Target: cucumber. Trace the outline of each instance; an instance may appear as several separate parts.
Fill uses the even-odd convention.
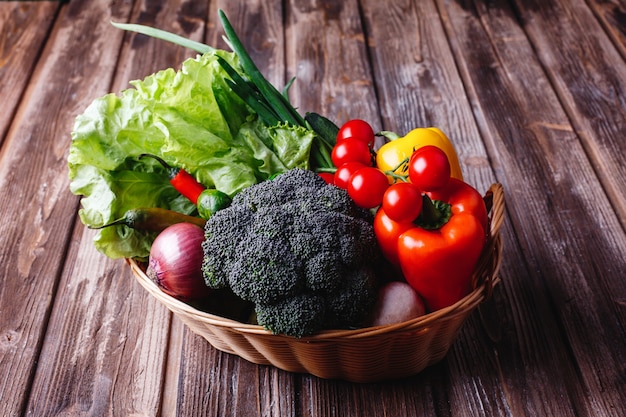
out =
[[[305,117],[306,122],[308,122],[312,129],[316,133],[322,138],[322,140],[332,147],[336,144],[336,138],[339,131],[339,127],[333,122],[327,118],[318,114],[313,112],[308,112]]]

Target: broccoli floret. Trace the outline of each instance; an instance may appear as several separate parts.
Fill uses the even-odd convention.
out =
[[[306,279],[306,287],[312,291],[324,294],[330,294],[339,289],[346,273],[346,268],[341,268],[341,259],[338,253],[326,251],[321,251],[305,260],[305,268],[304,272]]]
[[[349,216],[367,220],[371,223],[372,217],[370,212],[354,204],[346,191],[337,187],[331,186],[318,189],[314,201],[319,205],[324,207],[329,210],[341,213]]]
[[[323,297],[316,295],[303,293],[274,304],[256,304],[257,321],[267,329],[277,334],[285,334],[297,337],[300,337],[312,334],[323,328],[326,324],[327,314]]]
[[[344,277],[341,288],[331,294],[327,299],[326,308],[337,313],[328,317],[331,319],[330,328],[352,327],[349,323],[361,323],[371,312],[372,307],[371,294],[376,292],[377,287],[375,279],[375,272],[374,267],[369,264],[358,269],[350,271]],[[363,279],[363,277],[368,277],[371,279]]]
[[[232,204],[237,205],[243,205],[247,206],[253,211],[261,207],[274,207],[294,200],[297,194],[305,189],[309,190],[318,188],[321,184],[326,184],[321,178],[312,172],[313,175],[301,175],[298,180],[294,181],[291,174],[286,175],[279,175],[275,177],[270,181],[265,181],[248,188],[245,192],[241,192],[234,197]]]
[[[227,265],[233,264],[237,259],[237,253],[231,249],[237,246],[245,236],[245,233],[241,233],[239,229],[240,225],[252,223],[254,214],[243,206],[234,205],[230,207],[228,211],[224,210],[219,210],[211,216],[211,228],[205,228],[205,240],[203,243],[203,247],[205,255],[203,259],[203,273],[205,280],[210,287],[217,289],[225,288],[229,285],[223,272]],[[212,256],[205,256],[208,252]]]
[[[254,303],[258,322],[272,332],[301,337],[326,329],[359,327],[366,320],[375,301],[377,288],[375,266],[381,259],[373,230],[371,214],[355,205],[345,190],[326,184],[315,172],[294,168],[272,179],[247,188],[234,197],[230,206],[217,212],[208,219],[205,228],[203,271],[207,285],[213,288],[229,288],[242,299]]]
[[[257,303],[274,303],[293,296],[299,292],[304,284],[301,279],[302,271],[302,261],[288,251],[284,250],[285,242],[280,239],[271,239],[262,235],[256,235],[252,239],[242,242],[240,246],[240,255],[230,267],[230,273],[228,277],[228,282],[233,292],[244,299]]]

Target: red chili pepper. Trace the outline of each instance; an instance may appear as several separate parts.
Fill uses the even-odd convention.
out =
[[[161,158],[155,155],[144,153],[139,156],[139,158],[146,156],[150,157],[158,161],[168,172],[170,182],[173,187],[197,206],[198,198],[200,195],[206,188],[191,175],[182,168],[176,168],[169,165]]]

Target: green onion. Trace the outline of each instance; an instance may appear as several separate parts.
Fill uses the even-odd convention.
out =
[[[202,54],[209,52],[214,51],[214,48],[202,43],[194,41],[178,35],[162,30],[138,24],[128,24],[113,22],[110,23],[115,27],[123,30],[130,31],[146,35],[155,38],[167,41],[183,47],[191,49]]]
[[[238,56],[244,71],[250,78],[252,82],[259,90],[263,97],[278,116],[282,120],[296,126],[306,126],[304,119],[282,94],[270,83],[265,78],[256,66],[238,37],[230,22],[221,8],[218,13],[230,45],[233,50]]]
[[[274,110],[266,101],[253,83],[248,82],[225,60],[217,55],[217,60],[220,65],[227,73],[231,78],[231,80],[227,79],[225,80],[232,90],[252,108],[266,124],[271,125],[278,124],[281,120]]]

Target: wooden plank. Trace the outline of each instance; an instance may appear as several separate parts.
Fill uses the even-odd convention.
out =
[[[167,354],[167,360],[166,365],[161,408],[161,415],[166,416],[175,416],[177,404],[179,399],[179,377],[185,333],[189,331],[184,323],[175,316],[172,316]]]
[[[3,109],[0,113],[0,144],[2,142],[21,99],[32,73],[33,67],[40,55],[39,53],[44,47],[50,27],[60,6],[60,2],[0,2],[0,55],[0,95],[3,99]]]
[[[431,1],[421,2],[402,0],[383,2],[364,0],[362,5],[371,46],[371,59],[375,76],[378,101],[382,115],[383,127],[403,135],[417,127],[437,126],[446,133],[455,145],[466,180],[484,192],[495,180],[474,120],[470,104],[465,97],[464,87],[459,78],[446,36],[439,22],[438,12]]]
[[[624,340],[624,311],[618,304],[626,295],[626,283],[618,278],[625,270],[623,251],[626,241],[618,219],[602,190],[583,144],[588,138],[579,137],[570,123],[567,105],[557,94],[564,79],[574,78],[566,66],[551,62],[557,72],[549,71],[550,79],[535,56],[535,50],[557,50],[571,62],[580,51],[575,38],[568,38],[566,27],[578,24],[574,14],[559,14],[559,24],[553,27],[564,39],[542,37],[542,44],[538,45],[539,34],[551,30],[546,26],[530,28],[542,17],[534,14],[520,19],[504,2],[469,5],[440,0],[439,5],[470,99],[474,102],[475,115],[487,144],[499,180],[504,183],[507,193],[508,211],[521,248],[514,261],[528,265],[529,275],[504,270],[505,286],[511,311],[499,313],[513,319],[524,359],[520,365],[526,370],[528,380],[515,383],[521,390],[528,383],[539,388],[523,401],[538,414],[544,414],[544,401],[567,391],[572,410],[578,415],[607,415],[624,414],[624,387],[618,383],[623,372],[624,344],[613,341]],[[561,394],[562,402],[549,402],[554,409],[546,414],[560,414],[566,400]],[[566,359],[571,369],[562,371],[555,364],[559,354]],[[537,351],[545,351],[545,340],[550,340],[549,356],[538,361]],[[550,322],[545,328],[544,319],[553,315],[558,322],[555,330]],[[577,84],[583,91],[595,84],[587,78],[583,84]],[[558,338],[563,338],[568,349],[551,351],[559,347]],[[528,39],[517,21],[523,22],[526,31],[536,34]],[[617,126],[611,115],[607,115],[607,125]],[[539,11],[541,5],[535,4],[524,10]],[[590,344],[589,335],[599,333],[599,337]],[[542,16],[555,16],[544,9]]]
[[[38,361],[41,346],[76,213],[77,200],[69,193],[66,156],[70,131],[76,112],[87,104],[90,92],[103,91],[108,88],[117,53],[114,35],[105,44],[101,37],[109,19],[125,13],[126,7],[111,8],[108,3],[84,5],[74,2],[64,6],[29,82],[22,104],[15,114],[11,129],[4,141],[0,157],[0,205],[5,215],[0,220],[0,244],[4,255],[0,272],[1,280],[0,303],[2,310],[0,324],[3,334],[0,358],[0,372],[3,376],[0,389],[6,395],[0,405],[0,415],[20,415],[25,409],[31,382],[37,365],[46,365]]]
[[[110,415],[157,415],[160,406],[169,328],[169,314],[138,285],[128,273],[128,268],[123,261],[112,261],[96,251],[92,245],[87,245],[94,233],[79,224],[76,229],[68,256],[70,261],[63,273],[34,380],[27,412],[33,415],[75,415],[84,414],[101,416]]]
[[[589,0],[587,3],[596,16],[602,26],[615,45],[622,57],[626,60],[626,27],[624,19],[626,15],[626,3],[622,0]]]
[[[176,415],[213,416],[296,416],[294,375],[271,367],[252,364],[234,355],[226,354],[209,347],[207,342],[199,336],[187,332],[184,342],[181,360],[179,386]]]
[[[530,22],[525,28],[536,49],[537,54],[549,77],[596,172],[619,217],[622,228],[626,229],[626,158],[626,146],[613,138],[626,136],[626,67],[624,59],[604,32],[584,0],[525,3],[520,19]]]
[[[125,41],[116,70],[116,79],[110,90],[116,92],[131,87],[127,84],[129,80],[142,79],[151,74],[170,67],[178,70],[185,59],[196,56],[197,52],[173,45],[163,40],[156,40],[144,35],[127,32]],[[184,2],[180,0],[172,1],[161,0],[157,1],[138,1],[129,22],[166,30],[196,41],[202,41],[205,29],[205,18],[207,11],[207,1]]]
[[[91,241],[94,233],[78,223],[67,258],[48,327],[37,372],[34,379],[28,411],[33,415],[57,414],[124,415],[157,415],[161,408],[169,339],[170,313],[147,293],[133,278],[128,267],[120,260],[111,260],[96,252]],[[139,78],[161,69],[179,65],[187,51],[163,41],[147,39],[115,29],[109,24],[110,20],[126,22],[131,14],[131,3],[112,9],[108,2],[81,7],[73,2],[60,16],[58,32],[61,52],[53,50],[49,59],[66,54],[72,59],[87,62],[85,81],[106,81],[95,90],[83,87],[85,99],[75,113],[82,112],[91,100],[109,91],[128,87],[129,78]],[[193,24],[194,15],[188,16],[186,6],[181,2],[152,2],[136,2],[131,19],[146,24],[153,23],[161,28],[199,39],[203,33],[204,23]],[[72,39],[92,45],[106,41],[107,46],[70,54],[76,46]],[[93,39],[85,40],[76,35],[66,36],[61,34],[74,29],[92,34]],[[90,58],[98,61],[98,65],[88,64]],[[68,65],[67,59],[58,65]],[[71,214],[75,216],[75,205]]]
[[[319,1],[300,0],[288,2],[286,30],[288,77],[296,76],[296,80],[292,90],[294,104],[303,114],[307,112],[316,112],[329,118],[339,125],[350,119],[358,118],[366,120],[379,131],[381,126],[371,70],[368,60],[364,33],[357,0],[339,2],[328,0]]]
[[[173,373],[168,378],[177,376],[175,404],[169,401],[163,415],[225,416],[290,416],[297,415],[294,409],[294,375],[271,367],[254,365],[236,356],[220,352],[213,348],[203,339],[185,328],[182,337],[182,346],[172,361],[178,361],[178,374]],[[280,89],[284,83],[284,56],[282,24],[282,8],[280,2],[249,1],[245,2],[232,2],[224,0],[210,6],[205,43],[218,48],[229,49],[222,39],[223,31],[216,12],[218,8],[223,9],[256,64],[269,81]],[[175,395],[172,391],[166,395]]]
[[[303,378],[302,389],[300,396],[302,405],[300,407],[302,417],[323,416],[429,416],[440,415],[439,411],[446,402],[445,398],[440,398],[444,382],[447,377],[444,363],[440,363],[429,368],[414,377],[380,383],[356,384],[343,381],[323,380],[309,376]]]

